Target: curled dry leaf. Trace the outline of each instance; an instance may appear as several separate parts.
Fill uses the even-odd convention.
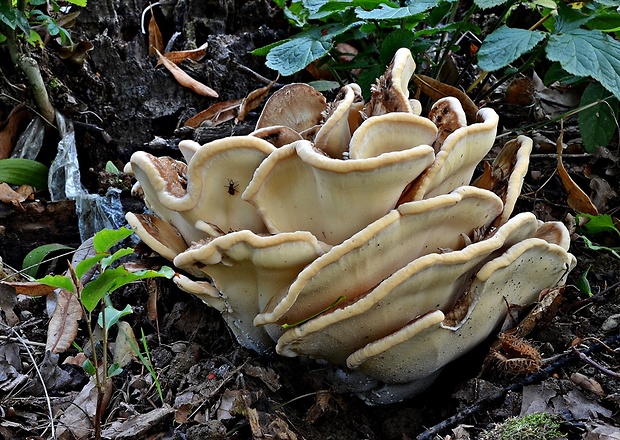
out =
[[[570,378],[572,382],[584,389],[593,393],[599,396],[604,396],[604,391],[601,385],[594,379],[577,372],[572,374]]]
[[[185,59],[190,59],[196,61],[200,61],[206,54],[206,50],[209,44],[205,42],[204,44],[197,48],[192,50],[178,51],[173,51],[162,54],[165,58],[178,65]],[[160,59],[157,64],[158,66],[162,63]]]
[[[4,159],[9,157],[13,149],[17,134],[19,131],[20,127],[28,121],[32,119],[32,117],[25,105],[21,104],[13,108],[13,109],[6,120],[0,122],[0,159]]]
[[[162,55],[160,51],[156,50],[159,60],[170,72],[174,76],[178,83],[185,87],[189,88],[198,94],[204,96],[216,98],[219,96],[217,92],[205,85],[189,76],[188,74],[175,64]]]
[[[563,128],[562,126],[556,145],[558,160],[557,166],[558,174],[568,195],[567,202],[569,206],[578,212],[590,214],[595,216],[598,215],[598,210],[587,195],[572,179],[564,167],[562,159],[563,132]]]
[[[82,315],[82,310],[79,301],[75,295],[68,291],[60,289],[56,301],[56,307],[48,326],[48,331],[46,345],[46,349],[54,353],[60,353],[65,351],[70,347],[78,332],[78,322]]]
[[[412,78],[417,87],[434,101],[436,101],[442,98],[452,96],[457,98],[461,103],[466,115],[468,124],[472,124],[476,122],[476,115],[479,109],[469,97],[468,95],[459,89],[443,83],[425,75],[416,75],[414,74]]]
[[[43,284],[36,282],[4,282],[1,284],[6,284],[12,286],[15,290],[16,295],[25,295],[31,297],[39,297],[46,296],[54,291],[54,287]]]
[[[242,100],[240,99],[235,99],[216,103],[187,120],[184,125],[190,127],[197,128],[204,123],[208,121],[211,126],[216,126],[232,119],[237,116]]]
[[[10,204],[23,211],[24,209],[21,204],[21,202],[25,202],[26,198],[17,192],[12,189],[8,184],[2,182],[0,185],[0,202],[7,203],[5,204]]]
[[[238,121],[243,121],[249,112],[258,107],[262,102],[268,95],[271,89],[276,82],[278,78],[270,82],[267,86],[254,90],[247,95],[242,101],[239,110],[237,118]]]
[[[149,33],[149,55],[152,55],[156,53],[156,51],[163,51],[164,47],[162,35],[160,30],[156,22],[155,17],[151,10],[151,17],[149,23],[148,29]]]

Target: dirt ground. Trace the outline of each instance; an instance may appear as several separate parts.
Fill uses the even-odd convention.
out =
[[[130,304],[134,313],[124,318],[139,336],[142,329],[165,401],[160,401],[153,379],[142,363],[134,359],[115,380],[103,424],[105,438],[193,439],[256,438],[301,439],[475,439],[486,429],[509,418],[539,410],[560,416],[562,435],[568,439],[620,439],[620,358],[618,354],[620,315],[620,259],[609,252],[593,251],[575,234],[571,249],[579,264],[570,275],[555,317],[543,320],[527,338],[544,359],[539,373],[526,374],[482,364],[495,338],[445,368],[435,383],[419,396],[393,405],[369,406],[351,394],[337,394],[325,382],[326,366],[313,361],[257,354],[239,347],[218,313],[165,280],[137,283],[113,293],[112,300],[118,310]],[[252,131],[258,114],[252,112],[245,122],[188,130],[182,123],[217,100],[201,97],[182,87],[148,54],[147,37],[139,30],[144,1],[92,2],[82,11],[72,32],[76,41],[88,41],[94,46],[82,68],[63,62],[50,47],[38,56],[56,109],[74,122],[83,184],[91,194],[105,191],[105,163],[112,160],[120,169],[134,151],[144,150],[159,156],[181,157],[177,145],[182,138],[202,142]],[[78,353],[73,348],[57,357],[44,354],[48,318],[45,299],[21,298],[5,290],[0,291],[0,437],[10,439],[51,438],[48,402],[59,427],[62,414],[76,410],[75,397],[83,391],[88,378],[79,366],[62,364],[66,357]],[[286,36],[287,25],[278,9],[269,1],[213,1],[182,0],[166,3],[155,11],[165,42],[181,31],[172,49],[181,49],[188,40],[198,45],[208,41],[207,58],[190,66],[192,76],[218,91],[220,101],[241,98],[276,75],[249,51]],[[56,243],[77,247],[80,243],[73,201],[51,203],[45,194],[37,194],[36,200],[23,204],[24,210],[0,204],[0,256],[7,265],[19,268],[26,253],[41,244]],[[516,211],[532,211],[542,220],[571,221],[575,213],[568,205],[566,193],[555,173],[554,143],[560,126],[552,125],[531,134],[536,140],[530,168]],[[566,122],[565,142],[571,147],[563,160],[568,171],[587,193],[598,195],[598,205],[613,216],[618,207],[618,138],[614,138],[608,150],[592,155],[584,154],[573,120]],[[5,119],[19,101],[33,106],[30,94],[10,86],[25,81],[7,62],[7,54],[1,52],[3,78],[0,84],[0,119]],[[43,146],[42,160],[52,160],[59,137],[51,129]],[[142,211],[141,202],[131,197],[126,186],[121,197],[125,210]],[[585,271],[594,296],[588,297],[575,288]],[[86,347],[87,336],[83,322],[76,343]],[[607,246],[618,246],[618,238],[610,235],[599,239]],[[498,103],[498,113],[506,112],[505,124],[510,125],[511,110]],[[281,82],[308,81],[304,73]],[[33,365],[39,365],[46,387],[42,387]],[[149,301],[158,296],[156,320]]]

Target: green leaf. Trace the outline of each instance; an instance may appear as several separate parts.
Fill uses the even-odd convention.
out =
[[[562,2],[558,3],[558,15],[555,22],[555,33],[568,33],[578,28],[589,21],[593,17],[584,14],[580,11],[569,6]]]
[[[569,33],[558,35],[551,35],[546,50],[548,58],[552,61],[558,61],[567,72],[579,76],[590,76],[598,81],[618,98],[620,98],[620,43],[607,35],[595,30],[575,29]]]
[[[118,175],[120,175],[120,170],[116,167],[114,163],[110,161],[108,161],[106,162],[105,171],[111,174]]]
[[[545,39],[545,33],[538,31],[533,31],[521,29],[508,28],[507,26],[501,26],[485,38],[477,54],[480,68],[490,72],[495,71],[504,67],[511,63],[525,53],[531,50],[538,44]]]
[[[590,240],[586,237],[584,236],[580,236],[581,239],[583,239],[587,247],[592,250],[597,251],[601,251],[601,250],[610,252],[611,253],[616,257],[620,259],[620,254],[618,254],[618,248],[614,248],[603,246],[596,245]]]
[[[103,321],[103,314],[99,314],[98,321],[97,321],[99,326],[106,331],[107,331],[114,325],[124,316],[131,314],[133,311],[131,305],[127,305],[123,310],[118,310],[111,306],[105,307],[105,317],[106,322],[104,328]]]
[[[0,181],[16,185],[21,185],[25,184],[30,185],[38,189],[47,189],[47,184],[48,168],[39,162],[33,160],[18,158],[8,158],[0,160]]]
[[[616,12],[609,12],[600,14],[594,17],[586,24],[589,29],[596,29],[605,32],[615,32],[620,30],[620,15]]]
[[[60,288],[68,291],[74,293],[74,288],[72,280],[68,277],[63,275],[46,275],[46,276],[37,280],[39,282],[56,288]]]
[[[318,91],[323,92],[340,88],[340,83],[336,81],[320,80],[315,80],[317,81],[313,81],[306,83]]]
[[[107,374],[107,376],[111,378],[112,377],[116,376],[122,373],[123,370],[118,363],[113,363],[113,364],[109,366]]]
[[[591,267],[590,265],[579,278],[576,283],[576,287],[583,293],[588,295],[589,296],[593,296],[593,295],[590,284],[587,278],[587,276]]]
[[[90,359],[88,359],[83,362],[82,366],[84,370],[88,375],[93,376],[95,375],[96,371],[96,370]]]
[[[135,251],[131,248],[124,248],[115,252],[113,255],[107,256],[103,259],[102,260],[102,268],[104,271],[108,267],[114,262],[120,258],[121,258],[125,256],[130,255]]]
[[[134,231],[125,227],[122,227],[116,230],[108,229],[102,230],[96,233],[93,239],[94,250],[95,249],[97,253],[102,253],[108,251],[112,247],[133,234]]]
[[[97,264],[104,258],[110,254],[105,253],[101,253],[91,257],[87,258],[79,262],[75,268],[75,272],[78,279],[81,279],[83,275],[87,272]]]
[[[50,254],[64,250],[74,250],[74,248],[64,245],[55,243],[39,246],[32,250],[25,256],[21,267],[24,269],[26,274],[32,277],[36,277],[39,266]]]
[[[86,284],[83,290],[81,299],[83,304],[87,311],[92,312],[103,297],[107,294],[127,284],[144,279],[158,277],[165,277],[169,278],[175,274],[169,267],[162,267],[161,271],[145,270],[132,273],[128,271],[122,266],[112,269],[108,269],[101,273],[98,278]]]
[[[272,48],[267,55],[266,60],[266,66],[277,71],[284,76],[289,76],[303,69],[314,61],[326,55],[333,46],[333,40],[331,36],[322,34],[322,29],[316,27],[296,35],[286,41],[282,44]]]
[[[508,2],[510,0],[474,0],[474,4],[476,5],[483,10],[502,5]]]
[[[580,219],[585,218],[589,220],[579,227],[580,231],[591,236],[609,232],[620,236],[620,232],[617,228],[611,216],[607,214],[592,215],[585,213],[581,213],[577,215],[577,222],[581,223]]]
[[[361,8],[356,8],[355,12],[358,18],[366,20],[377,20],[400,19],[407,18],[424,12],[437,6],[442,0],[418,0],[414,1],[410,1],[408,5],[403,7],[391,7],[385,4],[381,4],[378,8],[368,11]]]
[[[608,146],[616,130],[616,124],[618,113],[618,99],[612,98],[593,106],[580,111],[578,115],[578,121],[580,132],[586,151],[590,153],[594,153],[598,147],[604,147]],[[591,83],[584,91],[580,103],[581,107],[603,100],[609,97],[609,92],[598,83]]]
[[[77,6],[84,7],[87,5],[87,0],[68,0],[68,2]]]
[[[411,31],[407,29],[396,29],[385,38],[381,47],[380,59],[382,64],[386,66],[390,63],[396,52],[402,47],[411,47],[416,39],[415,34]]]

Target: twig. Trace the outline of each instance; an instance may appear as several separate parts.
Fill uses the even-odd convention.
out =
[[[481,399],[445,420],[429,428],[417,436],[415,440],[429,440],[433,436],[455,424],[467,417],[477,413],[485,407],[504,396],[508,392],[518,390],[527,385],[533,384],[543,380],[556,370],[577,358],[579,353],[588,354],[599,350],[620,340],[620,335],[616,335],[603,343],[596,344],[582,351],[574,351],[570,350],[564,353],[558,360],[547,367],[522,379],[518,382],[509,385],[485,398]]]
[[[241,70],[252,75],[260,81],[266,84],[270,84],[272,81],[258,73],[246,66],[238,63],[236,63],[236,66]],[[282,85],[282,84],[277,83],[272,87],[275,89],[283,86]]]
[[[22,338],[14,338],[10,336],[0,335],[0,339],[13,341],[16,339],[23,344],[25,344],[33,346],[45,348],[46,344],[44,343],[32,341]]]
[[[582,352],[581,352],[574,347],[571,349],[578,355],[580,359],[593,366],[601,371],[606,374],[613,377],[620,378],[620,373],[615,372],[599,364],[595,361]]]
[[[11,330],[11,331],[22,344],[29,356],[39,379],[41,382],[48,408],[50,421],[51,434],[51,438],[57,439],[56,434],[54,423],[54,418],[51,404],[51,400],[49,396],[45,382],[39,369],[36,361],[30,349],[20,334],[14,329],[2,324],[6,328]]]

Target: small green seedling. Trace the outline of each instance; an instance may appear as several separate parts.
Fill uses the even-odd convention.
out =
[[[620,247],[612,247],[600,245],[593,242],[591,238],[604,234],[609,234],[613,236],[617,239],[620,239],[620,232],[616,226],[611,216],[604,214],[598,215],[596,216],[582,213],[577,216],[577,222],[578,224],[582,223],[581,219],[588,219],[578,229],[579,236],[584,242],[589,249],[596,251],[606,251],[620,259]]]
[[[558,415],[540,412],[535,412],[522,417],[511,417],[491,430],[482,434],[480,438],[484,440],[554,440],[562,436],[560,429],[560,423],[561,419]]]
[[[116,363],[108,365],[108,332],[111,327],[118,323],[119,319],[133,311],[129,305],[122,310],[118,310],[113,307],[109,298],[110,294],[121,287],[138,280],[157,277],[164,277],[171,278],[175,272],[170,268],[165,266],[158,270],[143,270],[136,272],[130,272],[123,266],[118,264],[118,260],[133,253],[133,248],[122,248],[112,253],[111,249],[134,233],[128,228],[121,228],[117,230],[106,229],[97,233],[93,238],[94,256],[84,259],[74,267],[69,264],[69,276],[61,275],[48,275],[37,281],[51,286],[67,290],[77,296],[80,302],[87,325],[92,354],[92,359],[87,359],[82,366],[86,372],[95,378],[99,397],[95,419],[95,436],[100,439],[101,425],[101,419],[104,409],[102,404],[107,380],[121,373],[123,369]],[[98,372],[99,361],[96,348],[97,342],[93,332],[93,312],[98,307],[100,311],[96,322],[102,329],[103,338],[102,373]],[[82,280],[90,277],[84,276],[94,270],[98,275],[88,281]]]

